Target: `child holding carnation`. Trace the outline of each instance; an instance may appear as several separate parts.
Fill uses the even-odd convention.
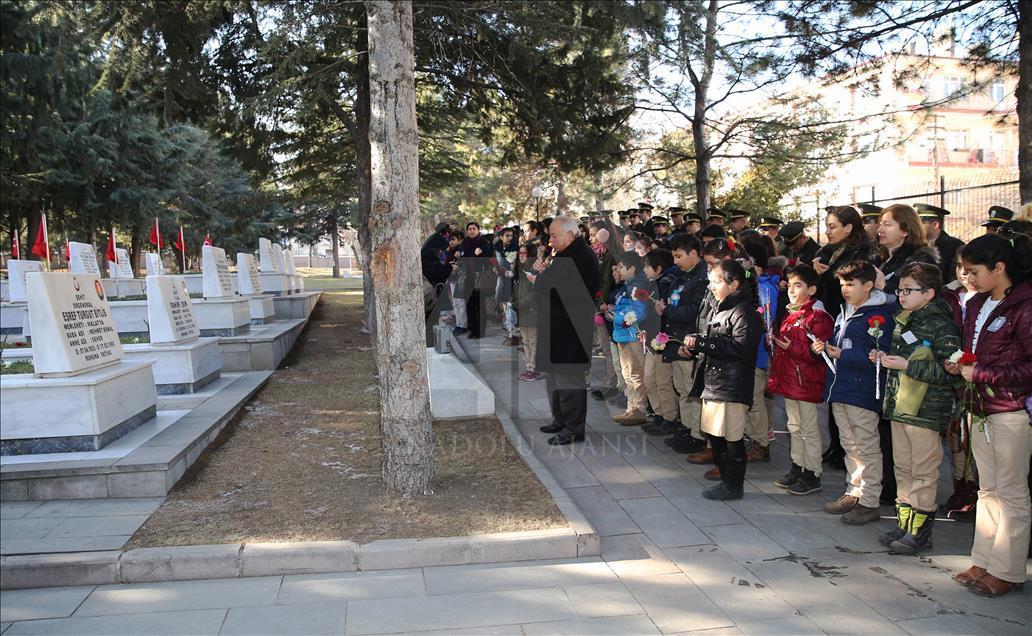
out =
[[[960,346],[960,334],[953,322],[950,309],[939,296],[942,285],[941,269],[930,263],[909,263],[900,270],[897,291],[901,310],[895,317],[891,353],[872,351],[869,358],[888,369],[884,396],[883,413],[891,422],[894,469],[897,485],[898,524],[896,528],[881,537],[881,542],[896,553],[912,555],[931,547],[936,508],[937,484],[943,453],[940,435],[954,411],[955,378],[947,373],[944,365]]]
[[[968,301],[963,332],[964,350],[974,354],[947,369],[961,376],[967,385],[968,408],[971,413],[970,443],[978,468],[979,489],[971,567],[953,578],[979,595],[997,597],[1022,588],[1025,579],[1032,513],[1029,502],[1029,458],[1032,453],[1032,430],[1028,406],[1032,400],[1032,264],[1032,242],[1026,234],[1008,231],[1009,224],[1002,226],[998,234],[978,237],[962,248],[961,253],[968,280],[979,293]]]
[[[816,340],[812,346],[814,352],[828,355],[835,367],[828,372],[826,396],[838,426],[843,449],[847,484],[846,492],[835,501],[823,505],[826,513],[841,515],[841,521],[849,525],[861,525],[880,519],[879,502],[882,489],[883,459],[880,442],[879,425],[881,414],[881,400],[876,399],[876,383],[884,384],[885,371],[877,369],[869,354],[874,350],[886,351],[890,348],[893,325],[892,317],[898,308],[895,299],[875,288],[877,272],[872,264],[861,259],[845,263],[835,271],[844,303],[835,321],[832,337],[828,342]]]
[[[811,351],[812,340],[827,341],[832,334],[833,320],[814,297],[820,277],[810,265],[798,264],[786,274],[789,301],[786,317],[782,322],[775,337],[767,390],[784,397],[790,435],[792,467],[789,473],[774,482],[775,486],[785,489],[792,495],[807,495],[821,490],[822,456],[822,443],[817,414],[817,404],[822,401],[826,368],[825,362]]]
[[[641,324],[648,317],[649,303],[639,298],[643,293],[646,299],[655,293],[655,287],[643,274],[643,258],[634,252],[626,252],[616,257],[618,275],[624,282],[623,288],[617,296],[612,314],[614,326],[613,341],[618,344],[620,362],[626,388],[627,400],[626,410],[612,419],[625,426],[633,426],[645,423],[647,399],[644,383],[644,330]]]
[[[663,354],[666,343],[660,343],[655,340],[661,332],[666,336],[666,323],[662,316],[658,316],[658,307],[669,300],[673,285],[678,279],[679,269],[674,263],[673,255],[668,249],[658,248],[645,255],[644,272],[647,278],[656,285],[657,292],[649,303],[650,319],[654,314],[659,320],[647,320],[648,325],[645,361],[644,380],[647,396],[655,415],[654,419],[643,427],[643,431],[651,435],[672,435],[680,426],[679,403],[674,389],[671,364],[665,361]]]

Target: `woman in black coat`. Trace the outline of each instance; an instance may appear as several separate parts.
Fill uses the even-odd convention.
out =
[[[829,242],[820,249],[812,264],[820,276],[817,297],[822,303],[826,311],[834,318],[840,313],[843,300],[839,281],[834,272],[842,265],[854,260],[873,261],[869,240],[859,213],[851,206],[833,206],[827,208],[826,231]]]
[[[486,313],[483,306],[480,280],[491,267],[491,259],[494,253],[490,242],[480,232],[480,225],[471,220],[466,227],[466,234],[459,251],[461,256],[460,267],[464,267],[465,281],[464,293],[467,300],[467,321],[470,339],[476,339],[482,337],[486,329]]]
[[[905,204],[895,204],[884,209],[881,214],[878,234],[880,251],[878,267],[884,276],[884,291],[888,294],[894,294],[900,285],[898,273],[906,265],[913,262],[923,262],[939,266],[939,255],[935,247],[927,243],[923,224],[914,209]]]

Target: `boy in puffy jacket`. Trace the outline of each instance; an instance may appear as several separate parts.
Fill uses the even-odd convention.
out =
[[[665,248],[656,248],[644,257],[644,271],[648,279],[656,285],[657,293],[649,308],[659,316],[659,320],[649,321],[650,327],[647,333],[644,380],[647,396],[653,411],[656,415],[652,422],[643,426],[643,431],[650,435],[671,435],[681,426],[678,397],[674,388],[671,363],[664,360],[665,345],[658,345],[655,340],[660,332],[667,334],[667,321],[658,311],[659,304],[668,302],[674,283],[678,280],[679,268],[675,265],[672,253]]]
[[[648,328],[647,321],[652,320],[658,323],[658,317],[651,308],[652,303],[645,300],[649,296],[655,296],[656,288],[646,277],[643,271],[644,261],[636,252],[626,252],[617,256],[617,271],[625,286],[617,296],[613,313],[613,340],[618,345],[620,362],[626,387],[627,405],[625,412],[614,417],[614,421],[626,426],[642,425],[645,421],[647,399],[644,383],[644,336]]]
[[[872,352],[871,358],[880,357],[882,366],[888,368],[883,405],[884,416],[891,421],[894,465],[897,488],[898,526],[879,539],[895,553],[913,554],[932,546],[931,535],[936,510],[937,485],[943,453],[941,434],[953,414],[955,403],[954,390],[958,380],[947,372],[944,365],[961,346],[960,331],[953,322],[950,307],[938,297],[942,286],[942,275],[938,266],[928,263],[911,263],[900,269],[897,293],[902,310],[895,317],[891,354]]]
[[[823,399],[826,365],[822,358],[811,351],[812,340],[827,341],[832,332],[833,320],[814,297],[820,277],[810,265],[798,264],[787,272],[789,303],[786,317],[781,323],[774,341],[773,354],[767,386],[767,391],[784,397],[791,442],[792,467],[789,473],[774,482],[777,487],[787,489],[790,494],[807,495],[821,490],[822,455],[822,441],[817,419],[817,405]]]
[[[879,500],[882,491],[883,463],[879,430],[881,403],[876,397],[875,382],[885,387],[885,369],[879,371],[870,359],[872,350],[889,351],[894,323],[892,317],[898,308],[896,301],[880,290],[874,289],[877,273],[873,265],[865,260],[849,261],[835,271],[844,302],[835,323],[830,341],[815,341],[812,346],[814,353],[824,353],[833,361],[834,369],[828,371],[825,392],[839,430],[846,470],[847,490],[835,501],[824,504],[824,511],[842,516],[841,522],[851,525],[861,525],[880,519]],[[877,322],[882,335],[876,339],[870,331]]]

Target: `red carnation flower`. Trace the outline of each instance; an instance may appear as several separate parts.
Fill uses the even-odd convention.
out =
[[[651,294],[647,290],[643,289],[637,289],[634,294],[634,298],[639,301],[646,301],[651,298]]]
[[[787,264],[788,267],[794,267],[798,263],[797,259],[788,259]]]
[[[595,293],[595,297],[597,300],[602,298],[602,291],[600,290]]]
[[[881,327],[886,321],[884,317],[880,315],[873,315],[868,319],[868,323],[869,327],[877,329]]]
[[[973,365],[976,363],[977,359],[975,354],[968,352],[964,352],[957,361],[957,364],[961,366]]]

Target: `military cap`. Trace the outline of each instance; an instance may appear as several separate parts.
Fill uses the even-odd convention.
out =
[[[584,216],[580,216],[578,220],[582,223],[586,223],[590,221],[590,217],[586,215]]]
[[[749,217],[751,215],[749,213],[741,210],[735,209],[729,209],[728,211],[730,220],[732,220]]]
[[[645,202],[639,202],[637,205],[639,210],[647,210],[651,211],[654,207],[652,204]]]
[[[780,227],[784,224],[782,220],[778,218],[774,217],[760,217],[760,222],[758,226],[761,228],[776,228]]]
[[[625,219],[629,218],[629,214],[626,210],[623,210],[619,211],[618,215],[620,219]]]
[[[991,206],[988,211],[989,218],[980,225],[983,227],[997,227],[1012,220],[1014,216],[1014,212],[1007,208],[1000,206]]]
[[[707,208],[707,219],[712,218],[717,218],[726,219],[725,213],[718,208],[712,206]]]
[[[677,206],[673,206],[667,210],[671,217],[675,215],[685,215],[686,209],[682,207]]]
[[[658,225],[670,225],[669,221],[666,217],[660,216],[652,216],[651,219],[653,226]]]
[[[938,219],[942,220],[945,216],[950,214],[950,212],[943,208],[928,204],[922,203],[915,203],[913,207],[917,211],[919,216],[922,220],[927,219]]]
[[[799,221],[793,221],[784,225],[779,231],[778,236],[782,238],[786,243],[790,243],[796,240],[805,233],[805,224]]]
[[[701,223],[703,219],[698,213],[690,212],[685,215],[686,222],[697,222]]]
[[[881,206],[865,203],[858,203],[856,207],[858,207],[863,219],[875,218],[879,217],[883,209]]]

